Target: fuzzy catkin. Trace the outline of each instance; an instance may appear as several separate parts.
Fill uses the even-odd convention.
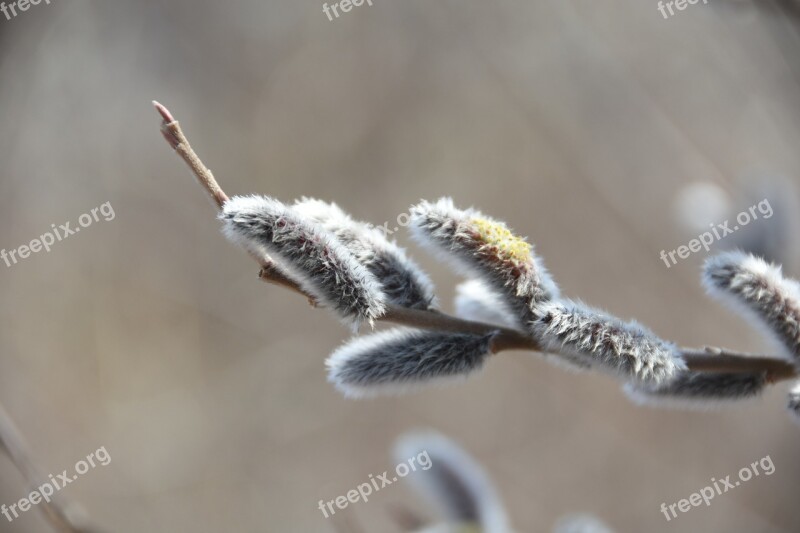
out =
[[[403,392],[407,389],[448,378],[464,377],[481,368],[491,350],[491,346],[495,333],[477,335],[418,330],[409,328],[395,328],[381,332],[354,338],[331,354],[326,362],[329,372],[328,379],[336,388],[349,397],[363,397]]]
[[[534,255],[532,246],[523,239],[512,234],[503,223],[490,218],[473,209],[461,210],[456,208],[450,198],[443,198],[434,203],[424,201],[411,208],[410,229],[414,238],[421,244],[469,276],[479,278],[500,295],[515,315],[518,327],[522,327],[532,319],[532,307],[538,303],[559,297],[559,290],[538,258]]]
[[[377,280],[349,251],[315,221],[300,215],[279,201],[269,197],[259,196],[232,197],[224,204],[219,217],[223,222],[223,231],[230,240],[252,250],[263,250],[279,262],[280,266],[310,294],[323,305],[333,310],[347,322],[356,327],[363,321],[371,323],[385,311],[385,297]]]
[[[508,308],[504,300],[493,291],[480,279],[472,279],[459,284],[456,288],[456,296],[454,301],[456,316],[463,319],[491,324],[504,327],[517,328],[517,319]]]
[[[643,382],[660,383],[672,378],[676,373],[685,367],[676,346],[657,337],[652,332],[635,322],[625,322],[577,302],[562,300],[543,303],[535,308],[535,317],[530,326],[530,331],[541,344],[544,351],[559,353],[579,364],[585,364]]]
[[[773,339],[777,339],[786,352],[800,366],[800,284],[793,280],[784,278],[779,266],[772,265],[755,256],[738,251],[724,253],[707,260],[704,267],[703,279],[709,293],[718,299],[727,303],[748,317],[755,317]]]
[[[635,402],[642,405],[674,407],[704,408],[756,397],[764,390],[768,383],[766,373],[729,373],[684,371],[679,373],[672,380],[657,386],[647,386],[639,384],[627,383],[624,388],[625,393]]]
[[[291,207],[298,213],[317,221],[353,254],[358,261],[370,271],[381,284],[388,303],[414,309],[426,310],[435,307],[435,298],[433,284],[430,279],[415,262],[408,258],[404,250],[388,239],[377,229],[369,226],[365,223],[354,220],[335,204],[308,198],[302,198]]]

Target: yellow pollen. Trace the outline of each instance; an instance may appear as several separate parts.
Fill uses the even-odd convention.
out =
[[[478,233],[480,240],[488,245],[497,249],[504,259],[508,259],[518,263],[526,262],[530,260],[531,256],[531,245],[522,238],[514,235],[504,224],[480,218],[475,218],[472,221]]]

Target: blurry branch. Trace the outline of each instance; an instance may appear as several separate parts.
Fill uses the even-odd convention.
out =
[[[42,474],[30,456],[27,444],[14,423],[4,408],[0,405],[0,450],[6,453],[22,475],[31,491],[36,490],[48,481],[46,476]],[[63,533],[96,533],[96,530],[77,524],[75,519],[70,517],[75,512],[70,512],[72,505],[64,504],[59,495],[53,495],[50,502],[43,500],[36,506],[44,513],[45,518],[55,531]]]
[[[378,320],[421,329],[471,334],[488,334],[496,332],[492,346],[493,353],[514,349],[534,351],[559,356],[559,353],[547,352],[531,337],[513,329],[485,323],[465,320],[436,311],[414,309],[388,304],[385,312]],[[681,349],[680,354],[690,371],[728,373],[765,373],[769,382],[776,382],[791,379],[797,376],[796,368],[788,361],[779,357],[757,356],[734,352],[714,347],[702,349]],[[184,161],[219,209],[229,198],[219,185],[211,172],[202,162],[191,147],[178,122],[164,106],[154,100],[153,104],[163,119],[161,131],[168,143]],[[315,300],[294,281],[281,273],[268,256],[247,250],[261,266],[259,277],[264,281],[280,285],[303,295],[315,306]]]

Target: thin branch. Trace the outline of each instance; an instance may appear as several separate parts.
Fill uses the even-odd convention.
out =
[[[493,346],[495,352],[514,349],[542,352],[541,346],[534,339],[518,331],[493,325],[465,320],[442,313],[410,309],[391,305],[387,311],[379,320],[420,328],[461,333],[485,334],[494,331],[499,331]],[[783,359],[737,353],[713,347],[702,349],[681,348],[681,355],[690,370],[708,372],[753,373],[766,372],[770,380],[774,382],[796,377],[795,367],[788,361]]]
[[[153,100],[153,104],[163,119],[161,131],[165,139],[190,168],[192,172],[220,209],[229,198],[219,186],[210,170],[205,166],[189,144],[178,123],[164,106]]]
[[[229,198],[218,184],[211,171],[204,164],[194,151],[182,131],[179,124],[166,107],[154,100],[153,105],[162,117],[161,132],[167,142],[185,162],[202,187],[208,194],[217,207],[221,209],[224,204]],[[313,304],[313,298],[307,294],[292,280],[287,277],[277,268],[269,257],[265,255],[259,255],[252,251],[248,252],[262,266],[261,279],[268,282],[286,287],[301,293]]]
[[[772,382],[792,379],[797,377],[797,370],[790,361],[778,357],[774,357],[739,353],[715,347],[707,347],[703,350],[682,348],[681,354],[691,371],[712,372],[745,373],[753,373],[766,372],[768,380]]]
[[[36,490],[49,481],[39,470],[28,451],[28,446],[11,418],[2,406],[0,406],[0,449],[6,453],[25,479],[30,491]],[[60,495],[53,495],[50,502],[42,500],[38,505],[47,520],[54,530],[63,533],[92,533],[93,530],[75,524],[68,510],[69,506],[62,503]]]
[[[533,339],[516,330],[489,324],[467,320],[436,311],[429,311],[417,310],[394,305],[388,305],[386,313],[378,319],[384,321],[416,328],[450,332],[482,335],[490,333],[497,332],[493,345],[494,352],[513,349],[525,349],[541,351],[539,347]]]
[[[390,305],[385,314],[378,320],[423,329],[478,334],[498,331],[493,347],[494,352],[515,349],[543,352],[541,348],[533,338],[518,331],[489,324],[465,320],[436,311],[416,310]],[[691,372],[766,373],[769,380],[775,382],[797,377],[797,370],[790,362],[780,357],[758,356],[733,352],[717,348],[696,349],[682,348],[680,353]],[[220,208],[228,198],[209,170],[194,152],[179,125],[170,112],[161,104],[153,102],[163,120],[161,130],[170,145],[186,163],[201,185]],[[314,299],[295,282],[283,274],[274,264],[270,258],[250,253],[262,267],[258,277],[264,281],[280,285],[303,295],[314,305]]]

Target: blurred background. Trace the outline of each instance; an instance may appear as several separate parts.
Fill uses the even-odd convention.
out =
[[[211,203],[161,137],[151,99],[167,104],[228,194],[263,193],[288,201],[304,195],[334,201],[357,217],[391,228],[413,202],[447,195],[503,220],[533,242],[567,295],[646,324],[663,337],[688,346],[717,345],[764,354],[770,346],[739,318],[705,297],[698,278],[705,251],[667,268],[658,256],[767,197],[776,215],[750,224],[736,239],[771,240],[770,255],[797,276],[797,194],[791,186],[800,174],[800,20],[792,2],[709,0],[663,19],[654,0],[485,2],[375,0],[329,21],[320,2],[146,0],[119,2],[51,0],[0,24],[0,248],[13,249],[109,201],[116,214],[10,267],[0,264],[0,401],[21,428],[43,472],[58,474],[103,445],[113,459],[61,491],[106,532],[400,531],[391,514],[399,506],[432,519],[431,511],[400,482],[326,520],[316,506],[395,466],[389,450],[399,434],[421,427],[442,431],[475,456],[494,480],[519,531],[545,532],[566,512],[591,512],[619,532],[718,531],[785,532],[800,531],[798,429],[784,411],[786,386],[779,384],[762,397],[718,412],[663,411],[638,407],[627,400],[616,381],[598,374],[571,374],[530,353],[504,353],[466,384],[366,402],[346,400],[326,382],[324,357],[350,335],[331,314],[314,310],[294,293],[258,282],[256,264],[221,237]],[[668,523],[659,509],[770,454],[776,469]],[[402,228],[395,235],[432,274],[445,310],[450,310],[456,277],[411,244]],[[27,494],[24,478],[4,455],[0,459],[0,503],[12,504]],[[49,531],[35,510],[10,523],[0,519],[0,532]]]

